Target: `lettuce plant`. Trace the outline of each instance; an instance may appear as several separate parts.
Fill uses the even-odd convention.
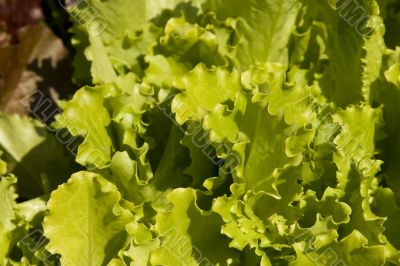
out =
[[[71,1],[67,7],[74,22],[73,31],[75,83],[85,85],[68,100],[59,103],[62,110],[50,128],[30,119],[4,115],[0,117],[0,144],[2,151],[0,194],[0,265],[7,265],[282,265],[400,265],[400,176],[399,104],[400,100],[400,6],[396,0],[321,1],[317,0],[194,0],[190,1],[122,0]]]

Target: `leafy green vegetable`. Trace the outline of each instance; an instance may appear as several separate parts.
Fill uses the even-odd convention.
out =
[[[124,244],[126,233],[124,229],[127,223],[133,218],[131,213],[127,210],[120,207],[118,203],[121,199],[121,195],[112,184],[95,174],[83,172],[78,172],[71,177],[67,183],[61,186],[52,195],[48,205],[49,212],[43,223],[44,229],[44,235],[50,239],[48,247],[49,251],[61,254],[61,264],[102,265],[108,263],[111,258],[117,254]],[[65,245],[65,239],[71,239],[70,246]]]
[[[72,29],[75,48],[75,83],[87,83],[68,100],[59,102],[62,111],[48,130],[38,122],[16,116],[0,115],[0,147],[2,151],[0,190],[0,265],[12,265],[225,265],[400,265],[400,232],[397,225],[400,212],[399,151],[400,45],[397,35],[388,33],[400,30],[398,20],[400,9],[396,1],[359,0],[355,1],[200,0],[194,1],[126,0],[69,2],[68,9],[75,23]],[[76,166],[65,153],[62,143],[75,157]],[[64,139],[69,137],[74,141],[74,148]]]

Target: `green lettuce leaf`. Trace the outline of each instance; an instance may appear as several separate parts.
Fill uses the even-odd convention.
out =
[[[133,220],[132,214],[120,205],[121,196],[116,187],[99,175],[87,172],[78,172],[71,177],[67,183],[61,186],[53,192],[48,203],[48,208],[49,212],[43,222],[44,234],[49,240],[47,247],[50,252],[61,254],[61,263],[64,264],[70,263],[74,264],[95,265],[107,264],[111,259],[115,257],[124,244],[127,236],[125,229],[126,225]],[[69,239],[69,246],[64,242]]]

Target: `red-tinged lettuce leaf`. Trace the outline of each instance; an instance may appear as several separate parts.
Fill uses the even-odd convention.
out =
[[[54,109],[55,105],[43,115],[35,109],[46,101],[43,99],[35,106],[30,106],[31,96],[35,95],[39,85],[41,92],[37,95],[45,95],[49,98],[49,89],[52,88],[65,97],[66,92],[72,92],[74,88],[69,80],[71,73],[68,68],[68,62],[67,51],[60,39],[53,34],[48,28],[42,25],[34,25],[23,28],[20,32],[21,40],[16,44],[11,44],[0,47],[0,108],[3,112],[26,114],[31,111],[41,119],[45,119]]]
[[[10,34],[11,34],[11,42],[14,43],[18,42],[20,37],[19,34],[19,30],[24,27],[28,25],[35,24],[43,18],[43,13],[40,5],[42,0],[20,0],[16,1],[10,0],[2,0],[0,3],[0,31],[4,26],[4,30]]]

